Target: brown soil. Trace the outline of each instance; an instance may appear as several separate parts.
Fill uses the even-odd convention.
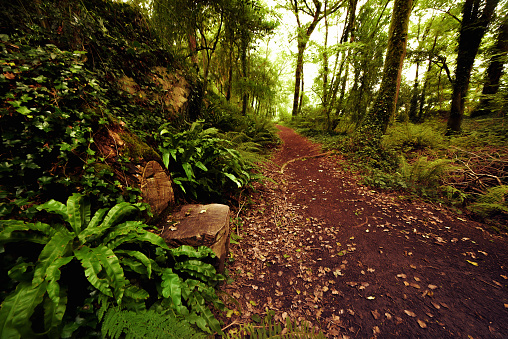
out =
[[[306,321],[317,327],[329,338],[508,338],[508,240],[489,232],[484,225],[469,220],[442,207],[421,202],[409,202],[394,195],[372,190],[360,185],[355,177],[345,169],[345,161],[338,155],[321,154],[320,146],[310,142],[287,127],[278,126],[283,145],[266,167],[264,174],[276,182],[263,185],[250,197],[253,204],[239,211],[243,224],[239,231],[243,237],[238,244],[231,244],[232,261],[228,267],[233,282],[224,289],[237,300],[239,312],[226,319],[227,331],[265,315],[267,310],[275,310],[275,321],[289,318],[299,323]]]

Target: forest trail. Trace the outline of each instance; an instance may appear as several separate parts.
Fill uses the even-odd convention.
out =
[[[241,312],[225,320],[229,330],[265,315],[267,310],[275,311],[275,319],[305,320],[318,327],[330,338],[394,338],[508,338],[508,240],[484,230],[484,226],[435,205],[403,200],[396,195],[375,191],[362,186],[347,169],[347,163],[337,155],[322,154],[320,146],[310,142],[287,127],[278,126],[283,145],[264,168],[264,175],[276,181],[262,186],[250,197],[253,203],[248,210],[238,211],[243,223],[240,228],[241,240],[230,247],[233,259],[228,268],[233,282],[223,288],[239,302]]]

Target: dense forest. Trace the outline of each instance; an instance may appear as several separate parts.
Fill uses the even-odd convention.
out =
[[[136,337],[204,337],[215,334],[224,335],[219,319],[232,316],[215,288],[228,279],[209,264],[213,253],[209,248],[170,247],[155,233],[157,223],[178,204],[216,202],[237,206],[257,182],[270,185],[259,168],[280,142],[274,122],[291,127],[345,157],[366,186],[448,206],[452,210],[489,224],[492,232],[506,233],[508,149],[507,116],[508,1],[504,0],[311,0],[281,0],[265,3],[260,0],[62,0],[17,0],[0,2],[0,98],[0,268],[0,338],[56,337],[120,337],[122,333]],[[161,208],[150,206],[144,186],[144,169],[153,161],[172,182],[173,199]]]

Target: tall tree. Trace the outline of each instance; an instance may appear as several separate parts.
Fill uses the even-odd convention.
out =
[[[451,105],[447,126],[447,135],[460,132],[463,119],[465,100],[469,86],[471,73],[478,50],[482,39],[492,18],[499,0],[466,0],[463,7],[462,14],[462,20],[460,29],[455,76]]]
[[[406,52],[409,19],[411,13],[413,0],[395,0],[389,32],[389,37],[383,72],[382,82],[372,109],[369,113],[364,123],[364,128],[378,132],[385,133],[391,119],[395,112],[401,80],[402,67]]]
[[[477,108],[472,112],[471,116],[474,117],[490,114],[492,110],[492,96],[498,92],[500,84],[500,80],[504,72],[504,66],[506,62],[506,57],[508,54],[508,15],[505,15],[499,27],[496,42],[492,49],[492,53],[486,73],[486,77],[482,93],[482,98]]]
[[[295,83],[292,115],[297,116],[299,109],[300,97],[300,93],[302,85],[302,80],[304,53],[311,35],[314,31],[320,21],[324,18],[337,11],[343,4],[344,0],[337,0],[329,4],[328,0],[325,0],[325,6],[320,0],[312,0],[312,2],[305,0],[290,0],[289,8],[294,14],[298,25],[297,32],[297,59],[295,71]],[[301,12],[311,17],[311,22],[304,24],[301,19],[300,16]]]

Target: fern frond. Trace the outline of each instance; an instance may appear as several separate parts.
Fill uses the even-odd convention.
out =
[[[115,339],[120,338],[124,333],[126,338],[139,339],[174,339],[189,338],[193,339],[206,338],[205,334],[192,327],[183,317],[179,317],[173,314],[161,313],[151,310],[141,312],[125,311],[117,307],[109,309],[106,314],[103,321],[101,331],[104,337]]]

